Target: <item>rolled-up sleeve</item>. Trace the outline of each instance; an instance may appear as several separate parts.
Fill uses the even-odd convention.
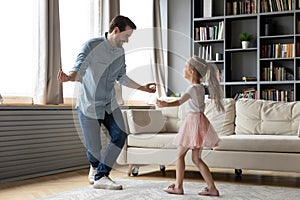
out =
[[[78,72],[78,75],[81,77],[83,77],[86,71],[88,64],[87,66],[86,60],[88,59],[86,59],[91,51],[91,47],[87,44],[89,43],[85,43],[82,48],[76,59],[76,60],[75,64],[71,70],[72,71]]]
[[[126,64],[124,64],[121,68],[121,69],[117,78],[117,81],[121,84],[127,86],[131,80],[126,74]]]

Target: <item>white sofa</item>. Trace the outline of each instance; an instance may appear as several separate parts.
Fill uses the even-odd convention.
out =
[[[215,108],[211,100],[207,100],[205,113],[220,136],[221,142],[219,146],[212,149],[204,149],[202,153],[202,157],[209,167],[218,168],[233,168],[238,176],[242,173],[242,169],[293,172],[300,172],[300,140],[299,136],[300,112],[300,102],[280,102],[246,99],[241,99],[236,102],[232,99],[224,99],[225,113],[218,113]],[[151,110],[124,110],[123,112],[128,134],[127,143],[117,161],[120,164],[129,164],[130,167],[129,174],[138,175],[138,168],[131,169],[132,166],[147,165],[161,165],[161,170],[165,170],[164,166],[174,165],[176,160],[176,148],[172,143],[174,137],[183,120],[185,115],[183,106],[177,107],[159,108]],[[186,165],[193,165],[189,151],[186,160]]]

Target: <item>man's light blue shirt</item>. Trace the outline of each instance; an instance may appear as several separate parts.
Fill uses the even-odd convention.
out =
[[[104,35],[103,37],[91,39],[84,44],[81,51],[78,56],[75,64],[71,71],[76,71],[81,83],[81,87],[77,104],[84,115],[93,118],[100,119],[104,119],[105,112],[110,113],[115,109],[119,107],[115,97],[114,83],[116,79],[121,85],[127,85],[130,80],[126,74],[125,54],[123,47],[112,47]]]

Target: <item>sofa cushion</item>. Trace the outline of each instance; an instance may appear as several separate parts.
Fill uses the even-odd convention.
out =
[[[225,136],[221,137],[221,141],[218,147],[215,147],[215,150],[221,151],[244,151],[267,152],[283,152],[296,153],[300,153],[300,140],[297,136],[283,135],[233,135],[229,136]]]
[[[161,131],[162,132],[168,133],[169,132],[178,132],[180,125],[180,119],[178,117],[178,110],[179,110],[181,106],[176,106],[174,107],[167,107],[161,108],[157,107],[156,109],[161,111],[163,115],[164,119],[165,122],[164,127]]]
[[[164,126],[165,121],[163,117],[162,112],[159,110],[145,109],[134,109],[126,111],[127,115],[128,126],[130,133],[134,134],[145,133],[156,133],[162,130]]]
[[[224,99],[224,104],[225,112],[222,113],[218,112],[215,105],[211,99],[207,99],[206,102],[205,114],[210,121],[216,131],[219,135],[230,135],[234,134],[235,108],[235,102],[233,99],[229,98],[228,99]]]
[[[299,125],[297,134],[300,139],[300,123],[299,121]]]
[[[259,100],[247,99],[241,99],[236,102],[236,126],[235,130],[236,134],[258,134],[281,135],[296,135],[298,127],[300,120],[300,102],[279,102]]]
[[[161,111],[163,115],[165,120],[165,124],[163,129],[160,131],[163,132],[167,133],[174,132],[178,132],[181,122],[179,116],[179,115],[183,109],[184,111],[184,105],[179,105],[181,106],[165,107],[160,107],[156,106],[156,109]],[[172,102],[177,100],[181,98],[178,97],[163,97],[160,99],[168,102]]]
[[[146,148],[176,148],[176,147],[173,143],[174,138],[177,133],[171,133],[167,134],[161,133],[140,133],[142,134],[134,135],[132,134],[128,135],[127,141],[127,145],[130,146]]]
[[[205,103],[206,103],[205,114],[212,124],[219,135],[230,135],[234,134],[235,107],[235,101],[232,98],[224,99],[224,101],[225,113],[220,113],[217,111],[215,106],[212,100],[208,99],[207,99]],[[165,126],[163,131],[161,132],[178,132],[180,126],[183,122],[186,114],[185,109],[185,104],[182,104],[182,105],[174,107],[156,108],[157,110],[161,110],[165,119]],[[179,99],[177,98],[167,98],[166,101],[173,101]]]

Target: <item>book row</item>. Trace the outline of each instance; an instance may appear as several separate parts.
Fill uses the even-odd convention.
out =
[[[275,67],[269,66],[271,67],[266,67],[262,69],[262,73],[261,77],[263,81],[283,81],[287,80],[287,72],[285,67]]]
[[[218,40],[223,39],[224,31],[224,21],[220,21],[218,24],[218,25],[213,26],[209,26],[197,27],[195,29],[195,40],[205,41],[206,40]]]
[[[257,13],[257,0],[236,0],[234,1],[228,1],[226,4],[226,14],[229,15],[249,14],[253,14]]]
[[[282,44],[278,43],[276,44],[270,44],[262,45],[261,50],[261,57],[264,58],[292,58],[295,56],[294,53],[294,44]]]
[[[254,88],[247,88],[249,89],[245,89],[243,92],[237,93],[235,94],[234,99],[235,100],[237,100],[243,98],[254,99],[258,99],[258,94],[256,93],[258,93],[256,89]]]
[[[291,102],[294,101],[294,91],[292,90],[288,91],[286,90],[268,89],[267,89],[262,91],[262,99],[266,100],[281,101]]]
[[[264,12],[273,12],[284,11],[288,11],[292,10],[292,0],[261,0],[261,11]]]

